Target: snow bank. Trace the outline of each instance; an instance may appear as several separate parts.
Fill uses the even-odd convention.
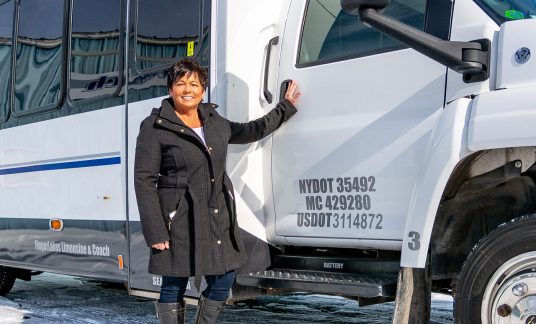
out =
[[[23,311],[19,309],[8,306],[0,306],[0,323],[4,324],[5,323],[22,323],[23,321],[24,315],[24,311]]]

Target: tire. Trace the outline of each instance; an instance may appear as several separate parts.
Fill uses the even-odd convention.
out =
[[[471,323],[534,323],[530,321],[536,319],[536,303],[536,214],[521,217],[500,226],[477,243],[467,258],[458,277],[454,291],[454,314],[455,322],[460,324]]]
[[[3,266],[0,266],[0,296],[6,295],[10,291],[14,284],[16,278],[15,273],[15,271],[11,268]]]

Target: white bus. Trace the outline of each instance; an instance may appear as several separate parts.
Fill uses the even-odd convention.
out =
[[[536,58],[536,2],[532,0],[219,0],[191,1],[153,0],[93,1],[71,0],[0,0],[0,164],[0,292],[8,292],[14,277],[29,279],[34,271],[48,271],[128,282],[131,294],[156,297],[160,278],[146,273],[148,250],[141,234],[132,181],[134,143],[140,122],[166,95],[164,72],[169,63],[180,57],[193,56],[210,69],[210,86],[207,99],[218,104],[220,113],[235,121],[247,121],[268,112],[280,98],[286,79],[298,80],[302,94],[298,114],[270,137],[254,145],[230,147],[227,171],[233,180],[239,220],[251,260],[239,273],[233,299],[279,289],[328,293],[353,297],[363,305],[396,299],[394,323],[427,322],[431,290],[454,294],[456,322],[465,323],[525,322],[536,318],[536,215]]]
[[[143,239],[131,182],[133,151],[140,120],[167,95],[165,72],[167,67],[181,57],[194,57],[207,67],[210,63],[210,1],[194,1],[52,0],[1,0],[0,5],[0,262],[0,292],[4,294],[10,290],[14,278],[29,279],[34,271],[48,271],[130,283],[128,287],[157,291],[159,280],[147,274],[148,249]]]

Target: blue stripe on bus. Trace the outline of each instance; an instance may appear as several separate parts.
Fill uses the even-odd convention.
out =
[[[69,169],[90,167],[120,164],[122,159],[118,156],[107,158],[86,160],[66,162],[46,164],[12,168],[4,169],[0,169],[0,175],[16,174],[43,171]]]

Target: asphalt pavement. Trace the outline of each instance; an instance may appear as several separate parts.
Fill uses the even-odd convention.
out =
[[[0,324],[20,323],[33,324],[80,323],[157,323],[152,301],[144,298],[129,296],[123,285],[97,282],[89,279],[45,273],[35,277],[29,282],[17,281],[11,292],[6,297],[0,297]],[[295,323],[391,323],[395,303],[389,303],[359,307],[356,301],[337,296],[298,293],[284,296],[264,296],[257,299],[226,306],[219,319],[219,323],[268,323],[272,324]],[[431,323],[453,323],[452,314],[452,297],[433,293]],[[188,306],[187,315],[188,322],[192,324],[196,306]]]

